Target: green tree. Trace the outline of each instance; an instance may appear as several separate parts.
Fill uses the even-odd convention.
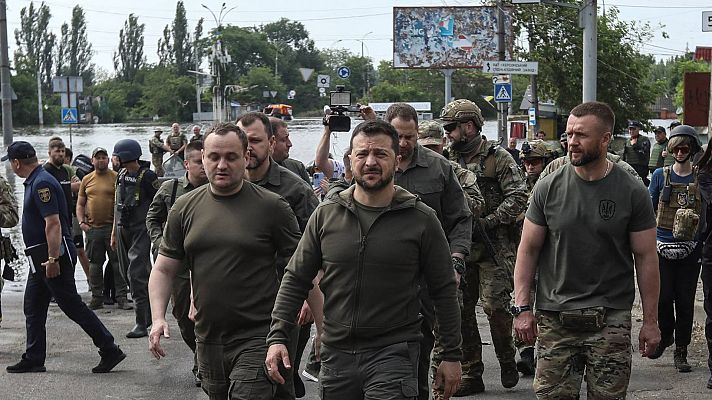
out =
[[[162,38],[158,40],[158,53],[160,65],[174,65],[179,75],[185,75],[187,70],[192,68],[195,63],[194,52],[195,41],[191,39],[186,18],[186,13],[183,1],[178,1],[177,3],[175,16],[171,26],[167,25],[164,29]],[[196,33],[202,32],[202,17],[196,27]]]
[[[130,14],[119,34],[120,38],[118,52],[114,52],[113,61],[115,70],[118,76],[125,81],[132,81],[135,77],[138,71],[145,63],[145,58],[143,52],[144,38],[143,34],[145,25],[138,23],[138,17],[133,14]]]
[[[618,18],[619,12],[614,6],[598,18],[598,72],[597,99],[611,105],[616,115],[616,132],[623,131],[628,119],[644,120],[650,117],[649,106],[660,93],[659,88],[650,78],[651,59],[638,51],[640,43],[644,43],[652,38],[652,28],[647,24],[622,21]],[[552,99],[564,110],[569,110],[581,102],[582,84],[582,32],[578,27],[578,10],[548,5],[542,5],[537,7],[516,7],[514,13],[515,34],[528,24],[533,15],[538,23],[533,25],[531,32],[534,41],[537,45],[534,51],[526,54],[527,59],[539,61],[539,96]],[[573,4],[574,0],[565,0]]]
[[[93,52],[91,44],[88,39],[85,15],[83,9],[77,4],[72,11],[71,27],[65,23],[61,25],[61,40],[58,46],[57,55],[57,75],[83,76],[85,86],[90,86],[92,82],[94,66],[91,62]]]
[[[684,107],[684,74],[690,72],[710,72],[709,64],[700,60],[680,60],[672,64],[672,73],[671,75],[675,77],[676,84],[674,96],[674,102],[677,107]]]
[[[53,54],[57,36],[48,30],[51,14],[48,6],[43,1],[39,8],[35,8],[34,2],[30,2],[29,6],[22,8],[20,14],[20,28],[14,31],[17,47],[14,55],[15,67],[18,71],[26,71],[35,76],[39,75],[44,88],[48,89],[53,73]]]
[[[166,121],[189,120],[192,115],[192,100],[194,104],[195,90],[194,83],[190,77],[177,75],[172,67],[153,66],[143,69],[139,75],[143,89],[138,112],[141,116],[149,117],[158,116]]]
[[[234,97],[245,103],[263,103],[286,98],[286,88],[279,78],[275,77],[273,71],[266,67],[254,67],[247,74],[240,78],[240,86],[246,89],[246,90]],[[273,99],[263,97],[263,91],[276,91],[278,96]]]

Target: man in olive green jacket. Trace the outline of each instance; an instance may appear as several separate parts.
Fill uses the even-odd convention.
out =
[[[318,274],[323,274],[320,284],[323,294],[323,343],[321,351],[320,391],[324,398],[363,400],[365,392],[371,398],[403,399],[416,397],[418,393],[418,359],[421,317],[418,293],[423,275],[434,307],[444,350],[434,385],[443,387],[446,399],[456,391],[460,378],[460,316],[447,239],[434,211],[404,189],[394,185],[394,176],[398,158],[398,134],[391,125],[382,121],[367,121],[356,127],[351,140],[351,162],[356,185],[332,195],[318,207],[310,219],[298,247],[286,269],[272,314],[272,326],[266,342],[270,345],[266,360],[267,370],[272,379],[281,383],[280,364],[290,367],[286,344],[295,325],[295,316]],[[322,313],[320,302],[310,300],[319,333]]]

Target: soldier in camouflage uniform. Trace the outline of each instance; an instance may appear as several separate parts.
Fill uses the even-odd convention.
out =
[[[637,277],[643,311],[643,322],[639,335],[639,350],[644,357],[651,357],[660,341],[660,332],[657,326],[657,299],[659,284],[655,236],[655,218],[649,194],[639,180],[605,156],[615,121],[614,113],[606,103],[588,102],[573,108],[567,126],[570,166],[565,163],[534,187],[527,212],[516,262],[515,275],[515,302],[512,308],[517,336],[525,343],[537,343],[537,368],[533,386],[538,399],[579,399],[582,378],[586,377],[588,399],[614,399],[625,398],[631,370],[631,310],[635,295],[635,277]],[[536,287],[536,314],[533,313],[530,292],[535,283]]]
[[[154,135],[149,141],[149,151],[152,157],[152,163],[157,176],[160,177],[164,176],[165,172],[163,168],[163,155],[168,151],[168,147],[166,146],[161,138],[162,129],[159,127],[154,128]]]
[[[467,260],[466,286],[463,290],[462,334],[463,338],[463,375],[461,387],[456,395],[463,396],[484,391],[482,353],[482,344],[476,321],[476,305],[479,298],[489,321],[493,345],[501,368],[501,383],[506,388],[514,387],[520,378],[515,361],[515,349],[512,337],[512,316],[509,309],[513,287],[512,277],[514,262],[515,235],[513,227],[517,218],[525,209],[527,201],[527,188],[519,169],[511,155],[496,143],[485,140],[481,133],[483,121],[479,107],[469,100],[459,99],[446,105],[440,113],[444,128],[451,142],[449,158],[476,174],[478,183],[485,200],[483,211],[476,219],[478,233],[473,236],[473,244]]]
[[[534,140],[530,142],[523,142],[520,154],[523,164],[528,193],[531,194],[533,188],[540,176],[543,170],[553,157],[554,153],[540,140]],[[515,344],[520,354],[520,359],[517,363],[517,369],[525,376],[533,376],[536,368],[536,360],[533,346],[515,338]],[[533,301],[536,292],[532,289],[530,293],[530,301]],[[518,222],[518,237],[520,234],[521,224]],[[523,214],[520,221],[523,222]],[[519,242],[517,239],[517,246]]]
[[[451,161],[452,167],[465,195],[468,206],[473,215],[480,216],[484,204],[484,199],[477,184],[477,178],[474,173],[456,163]],[[434,120],[420,121],[418,128],[418,138],[417,143],[443,156],[446,139],[444,136],[444,130],[441,124]]]
[[[10,228],[16,226],[19,220],[17,201],[14,192],[5,178],[0,175],[0,227],[5,228]],[[4,279],[0,276],[0,294],[2,291]],[[2,315],[1,302],[0,305],[0,322],[2,322]],[[11,268],[11,266],[6,264],[3,268]]]

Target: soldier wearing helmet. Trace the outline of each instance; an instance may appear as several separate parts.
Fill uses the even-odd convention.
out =
[[[535,141],[523,143],[520,156],[523,161],[528,190],[530,192],[537,181],[544,168],[553,157],[553,153],[547,148],[543,141],[539,140],[533,140]]]
[[[154,130],[154,135],[149,141],[149,152],[151,153],[153,166],[158,177],[162,177],[165,172],[163,168],[163,157],[165,153],[169,151],[169,147],[165,144],[161,138],[162,128],[156,127]]]
[[[661,341],[656,350],[649,358],[659,358],[667,347],[675,343],[674,358],[674,366],[680,372],[688,372],[692,369],[687,360],[687,347],[691,341],[694,312],[694,299],[701,266],[699,260],[701,252],[699,232],[704,232],[706,205],[701,195],[697,168],[692,163],[693,157],[700,152],[701,146],[695,129],[687,125],[679,125],[672,130],[667,146],[667,151],[674,159],[674,165],[656,169],[653,173],[649,189],[653,204],[657,211],[657,242],[660,277],[660,290],[658,310],[658,322],[661,333]]]
[[[147,328],[151,320],[150,307],[148,301],[148,280],[151,267],[150,262],[150,250],[151,242],[147,232],[146,221],[148,209],[160,185],[156,173],[150,170],[150,163],[140,160],[142,151],[139,143],[132,139],[121,139],[114,145],[113,156],[117,157],[121,167],[117,178],[114,217],[114,226],[112,231],[111,242],[112,249],[117,251],[120,269],[123,277],[128,282],[135,308],[135,327],[125,335],[129,338],[138,338],[148,336]]]
[[[478,183],[485,200],[483,212],[477,216],[481,233],[473,235],[473,244],[467,260],[468,269],[465,276],[468,284],[463,290],[463,375],[461,388],[457,395],[465,396],[484,391],[482,376],[484,367],[481,358],[482,344],[475,317],[475,307],[479,298],[488,317],[495,350],[500,364],[502,385],[507,388],[515,387],[519,379],[515,361],[515,349],[512,337],[512,316],[508,308],[513,288],[512,275],[514,264],[514,249],[516,245],[515,225],[517,218],[525,209],[527,201],[527,188],[519,169],[512,156],[495,142],[486,141],[481,132],[484,121],[479,107],[470,100],[458,99],[446,105],[440,115],[444,129],[450,141],[450,159],[476,174]],[[493,246],[485,245],[485,234]]]

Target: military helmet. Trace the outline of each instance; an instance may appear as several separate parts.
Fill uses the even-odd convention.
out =
[[[142,154],[141,146],[136,140],[130,139],[120,139],[114,146],[112,155],[118,157],[122,163],[138,160]]]
[[[418,128],[418,144],[425,146],[430,145],[438,145],[443,144],[444,130],[441,124],[436,121],[432,120],[424,120],[419,123]]]
[[[440,119],[445,122],[466,122],[472,120],[478,128],[482,128],[484,122],[480,108],[472,101],[465,99],[457,99],[444,106],[440,115]]]
[[[520,156],[522,159],[549,158],[551,157],[551,153],[542,140],[534,140],[530,142],[525,142],[522,144],[522,148],[520,152]]]
[[[679,136],[687,136],[692,139],[692,143],[691,154],[695,154],[702,149],[701,143],[698,137],[697,132],[694,128],[688,125],[681,124],[675,127],[671,132],[669,140]]]

